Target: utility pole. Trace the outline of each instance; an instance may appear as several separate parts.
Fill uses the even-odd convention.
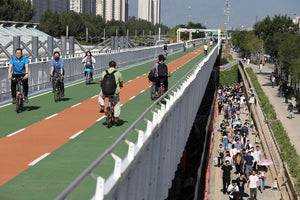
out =
[[[227,30],[228,26],[229,12],[229,1],[227,0],[226,1],[224,13],[224,27],[225,41],[225,45],[229,44],[228,43],[228,38],[227,34],[228,36]]]
[[[190,23],[191,21],[191,5],[190,4],[188,8],[189,12],[189,16],[188,14],[189,20]]]

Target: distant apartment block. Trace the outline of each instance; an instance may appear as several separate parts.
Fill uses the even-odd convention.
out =
[[[139,0],[138,3],[138,18],[146,20],[154,24],[159,24],[160,22],[160,16],[161,4],[161,0]]]
[[[69,10],[69,6],[70,0],[31,0],[31,2],[36,12],[36,13],[33,18],[33,22],[39,22],[41,17],[44,13],[46,11],[49,9],[53,12],[59,12],[57,13],[68,12]]]
[[[97,3],[96,5],[96,0],[69,0],[70,2],[70,11],[77,12],[77,13],[81,13],[96,14],[96,9]]]
[[[97,0],[96,4],[97,4],[96,14],[99,14],[107,21],[115,20],[120,21],[127,21],[128,19],[128,0]]]

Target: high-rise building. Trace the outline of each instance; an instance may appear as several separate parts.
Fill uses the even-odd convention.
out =
[[[128,19],[128,0],[101,0],[98,2],[97,3],[102,5],[103,9],[103,15],[102,15],[106,21],[116,20],[119,21],[127,21]],[[101,10],[100,6],[99,4],[99,7]],[[102,1],[102,3],[99,2]]]
[[[104,0],[97,0],[96,3],[96,15],[100,15],[103,16],[104,14]]]
[[[77,12],[77,13],[81,13],[96,14],[96,0],[70,0],[70,11]]]
[[[36,12],[36,13],[33,18],[33,22],[39,22],[40,20],[41,15],[43,15],[45,11],[46,11],[49,9],[53,12],[59,12],[57,13],[68,12],[69,10],[69,6],[70,0],[31,0],[31,2]]]
[[[154,24],[159,24],[160,22],[160,10],[161,4],[160,0],[139,0],[138,3],[138,18],[146,20]]]
[[[79,13],[83,12],[83,1],[81,0],[70,0],[70,11],[73,11]]]

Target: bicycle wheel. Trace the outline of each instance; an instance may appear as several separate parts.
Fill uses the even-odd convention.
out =
[[[90,84],[89,83],[90,77],[90,73],[88,71],[86,74],[86,85]]]
[[[110,128],[111,126],[111,114],[109,108],[108,106],[106,113],[105,112],[106,118],[107,127]]]
[[[154,100],[155,98],[155,86],[153,83],[150,90],[150,96],[151,100]]]
[[[22,108],[23,99],[22,95],[17,95],[16,98],[16,112],[19,113],[21,112]]]
[[[57,102],[59,98],[59,93],[58,84],[56,81],[55,85],[54,94],[54,101]]]

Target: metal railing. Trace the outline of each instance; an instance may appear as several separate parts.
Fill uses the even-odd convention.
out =
[[[109,61],[114,60],[116,61],[119,69],[132,65],[151,60],[156,59],[158,55],[162,53],[161,46],[156,46],[154,47],[129,49],[110,53],[103,53],[93,54],[96,60],[94,71],[95,75],[99,74],[107,68]],[[29,63],[29,93],[51,88],[51,84],[49,80],[50,68],[50,60],[43,62]],[[81,54],[81,55],[77,57],[73,56],[62,56],[65,60],[64,65],[65,75],[64,79],[66,83],[75,81],[80,79],[83,75],[83,65],[81,61],[85,54]],[[7,80],[8,74],[8,69],[8,67],[0,68],[0,102],[10,99],[10,82],[11,81]],[[169,47],[169,53],[171,54],[182,50],[182,44],[170,44]],[[201,43],[207,39],[197,39],[197,44]],[[189,42],[190,47],[192,42]]]
[[[98,180],[95,195],[90,199],[124,199],[137,200],[141,199],[150,200],[154,199],[158,200],[167,198],[168,192],[175,174],[177,167],[183,152],[198,109],[203,97],[216,59],[218,54],[218,47],[219,43],[204,59],[195,66],[162,96],[153,103],[114,143],[110,148],[109,148],[75,179],[55,200],[61,200],[66,198],[84,179],[90,175]],[[110,156],[115,160],[114,170],[106,180],[100,176],[95,174],[93,171],[103,160]],[[112,152],[124,141],[128,146],[128,153],[123,159]],[[138,132],[138,138],[136,143],[131,142],[126,137],[133,132]],[[146,127],[143,131],[138,128],[141,123],[146,123]],[[153,118],[149,121],[149,114]]]
[[[239,61],[239,70],[241,75],[244,82],[245,88],[246,91],[250,91],[250,88],[252,88],[254,97],[254,103],[250,104],[248,102],[248,107],[250,108],[250,112],[258,132],[265,154],[266,158],[271,159],[275,165],[270,165],[270,171],[273,178],[277,178],[279,184],[279,188],[282,192],[283,199],[287,199],[294,200],[298,199],[293,184],[292,178],[288,171],[286,165],[283,161],[280,156],[280,149],[275,138],[274,134],[268,124],[265,116],[261,108],[261,104],[256,93],[251,81],[250,77],[248,75],[242,62]],[[248,99],[248,96],[247,92],[245,94]]]

